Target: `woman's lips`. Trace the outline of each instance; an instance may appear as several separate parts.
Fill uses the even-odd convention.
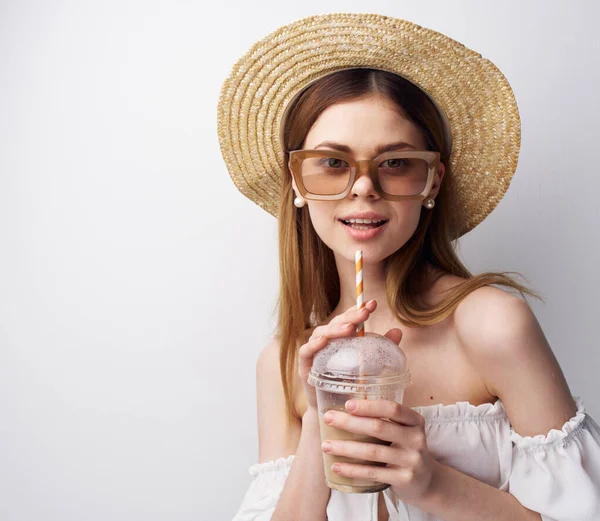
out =
[[[346,224],[340,220],[340,223],[351,237],[356,240],[366,240],[371,239],[381,234],[383,230],[387,225],[389,221],[387,221],[381,225],[377,227],[370,227],[369,229],[363,230],[358,229]]]

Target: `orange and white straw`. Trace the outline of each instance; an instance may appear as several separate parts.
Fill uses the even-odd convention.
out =
[[[362,250],[357,250],[355,254],[356,282],[356,304],[358,311],[364,307],[363,280],[363,254]],[[362,360],[359,365],[359,382],[361,385],[365,383],[363,365]],[[362,322],[357,325],[357,337],[365,337],[364,323]],[[366,393],[361,389],[359,396],[360,399],[367,399]]]
[[[356,283],[356,306],[358,310],[362,309],[364,306],[363,283],[363,250],[357,250],[355,254]],[[365,335],[364,328],[364,323],[362,322],[357,325],[357,336],[361,337]]]

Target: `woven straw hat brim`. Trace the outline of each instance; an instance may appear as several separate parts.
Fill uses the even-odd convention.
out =
[[[507,190],[517,165],[520,145],[520,122],[517,105],[509,82],[494,64],[477,53],[443,34],[404,20],[376,14],[336,13],[306,17],[281,27],[257,42],[238,60],[222,87],[218,105],[218,135],[221,152],[233,182],[242,193],[277,218],[284,161],[283,145],[280,140],[280,129],[286,109],[295,96],[316,79],[340,69],[362,67],[381,69],[395,73],[413,82],[434,99],[445,115],[452,135],[452,149],[450,157],[452,176],[445,176],[443,183],[449,183],[453,195],[450,211],[461,236],[475,227],[494,209]]]

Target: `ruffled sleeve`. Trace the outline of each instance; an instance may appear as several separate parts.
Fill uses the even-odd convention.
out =
[[[511,428],[510,437],[513,443],[512,468],[509,480],[509,492],[515,496],[523,506],[541,514],[542,521],[600,521],[600,427],[585,411],[582,399],[574,396],[577,407],[576,415],[566,422],[560,430],[551,429],[547,435],[521,436]]]
[[[287,456],[289,457],[252,465],[249,469],[249,473],[252,478],[250,485],[245,495],[241,505],[232,521],[269,521],[273,513],[291,467],[294,455]]]

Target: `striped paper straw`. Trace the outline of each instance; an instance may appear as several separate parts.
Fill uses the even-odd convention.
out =
[[[363,250],[357,250],[355,254],[356,282],[356,306],[358,310],[362,309],[364,307],[363,284]],[[362,321],[357,327],[357,336],[364,336],[364,324]]]
[[[363,250],[357,250],[355,254],[356,282],[356,304],[358,311],[364,307],[363,282]],[[359,364],[359,382],[361,385],[365,383],[363,365],[362,360]],[[357,325],[357,337],[365,337],[364,323],[362,322]],[[365,391],[361,390],[358,396],[362,400],[367,398]]]

